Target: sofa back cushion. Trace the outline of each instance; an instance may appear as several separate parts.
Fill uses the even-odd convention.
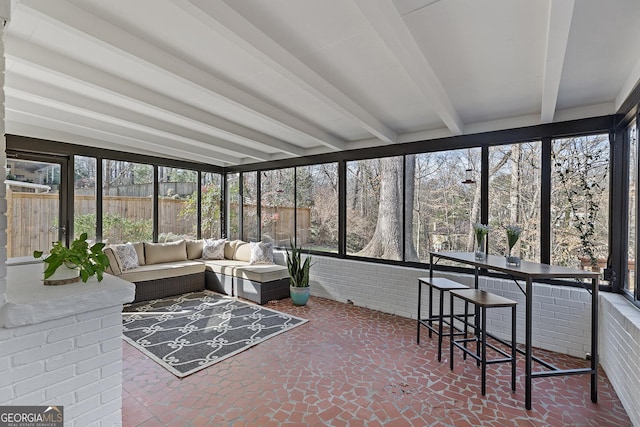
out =
[[[203,240],[202,239],[198,240],[186,240],[187,259],[191,260],[196,259],[202,258],[203,246]]]
[[[109,260],[110,265],[105,271],[109,274],[117,276],[121,275],[122,273],[118,258],[111,247],[105,247],[103,251]]]
[[[138,265],[141,266],[145,265],[145,260],[144,243],[142,242],[135,242],[137,243],[133,243],[133,245],[136,251],[138,259]]]
[[[187,252],[185,239],[176,242],[164,243],[154,243],[146,242],[144,243],[146,264],[154,264],[177,261],[182,261],[187,260]]]
[[[243,241],[238,240],[234,240],[232,241],[227,241],[225,244],[225,250],[224,248],[225,255],[225,259],[229,259],[230,260],[234,259],[234,256],[237,245]]]
[[[249,262],[251,258],[251,245],[247,242],[240,241],[236,246],[233,258],[235,260]]]

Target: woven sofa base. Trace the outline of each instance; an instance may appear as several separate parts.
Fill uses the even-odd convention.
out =
[[[240,297],[260,304],[264,304],[272,300],[289,298],[289,278],[266,282],[258,282],[249,280],[206,271],[207,272],[140,282],[135,283],[136,291],[134,302],[147,301],[207,289],[227,295]]]
[[[215,273],[211,271],[206,271],[205,273],[206,289],[223,294],[231,296],[234,296],[233,287],[233,277],[228,275],[220,274]]]
[[[146,301],[197,291],[205,290],[205,273],[197,273],[188,275],[139,282],[135,283],[136,291],[134,302]]]
[[[289,285],[289,278],[280,279],[268,282],[257,282],[242,278],[234,277],[236,296],[255,302],[262,305],[269,301],[287,298],[290,296]]]

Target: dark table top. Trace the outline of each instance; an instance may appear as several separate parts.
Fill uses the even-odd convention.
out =
[[[539,279],[564,278],[599,278],[601,273],[587,270],[530,262],[526,261],[522,261],[520,266],[507,265],[505,256],[491,255],[487,255],[485,259],[476,259],[474,252],[429,252],[435,257],[459,262],[481,268],[484,268],[526,278]]]

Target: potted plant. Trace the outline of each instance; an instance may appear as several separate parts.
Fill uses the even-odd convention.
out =
[[[47,257],[43,259],[45,264],[44,277],[44,284],[48,285],[72,283],[81,280],[85,282],[93,275],[97,276],[98,281],[102,281],[104,272],[109,266],[109,261],[103,250],[105,243],[96,243],[90,247],[87,241],[87,233],[82,233],[80,237],[74,240],[69,248],[65,247],[60,240],[54,243]],[[40,259],[43,255],[43,251],[34,251],[33,256]]]
[[[301,250],[295,247],[291,241],[290,244],[291,252],[285,248],[287,255],[287,265],[290,278],[290,295],[294,305],[302,306],[306,304],[310,295],[309,280],[309,276],[311,264],[311,256],[307,256],[303,262]]]
[[[522,231],[521,227],[514,225],[509,225],[505,227],[507,236],[508,248],[508,253],[506,259],[507,264],[519,266],[521,262],[520,257],[512,255],[512,250],[518,240],[520,236]]]

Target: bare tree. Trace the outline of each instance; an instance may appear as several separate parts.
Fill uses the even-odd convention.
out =
[[[402,189],[404,184],[402,180],[403,174],[403,157],[391,157],[380,159],[380,187],[377,222],[372,238],[357,255],[369,257],[379,257],[387,259],[402,260],[403,253],[402,248],[403,237],[402,233],[403,215],[402,202],[403,198]],[[414,179],[412,175],[415,171],[415,159],[412,159],[412,165],[407,172],[407,182],[414,183]],[[413,259],[417,258],[411,239],[407,239],[407,252]],[[409,189],[413,192],[413,183]],[[408,229],[412,232],[412,228]]]

